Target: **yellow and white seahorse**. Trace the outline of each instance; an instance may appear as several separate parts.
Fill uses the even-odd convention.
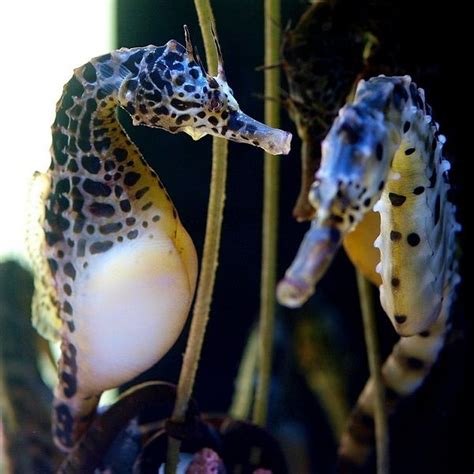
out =
[[[423,90],[417,88],[408,76],[398,77],[378,77],[359,82],[354,101],[343,107],[322,144],[322,162],[308,197],[317,212],[295,259],[278,288],[278,297],[281,303],[291,307],[299,306],[307,300],[330,264],[343,239],[362,222],[369,231],[378,220],[363,223],[373,210],[380,214],[379,234],[374,244],[380,251],[380,263],[374,262],[374,252],[361,256],[360,249],[369,247],[374,241],[375,235],[370,241],[370,232],[357,236],[368,240],[362,245],[345,245],[353,261],[374,281],[379,280],[381,304],[401,338],[383,366],[383,377],[390,409],[394,408],[396,400],[412,393],[420,387],[442,348],[449,325],[449,314],[458,281],[455,234],[461,229],[455,218],[455,207],[448,197],[449,186],[448,177],[449,163],[443,156],[444,136],[439,133],[439,126],[433,119],[430,107],[425,102]],[[363,464],[371,448],[367,430],[373,428],[373,388],[370,380],[359,398],[340,446],[341,463]]]
[[[58,103],[52,130],[51,166],[46,173],[38,173],[35,180],[37,217],[33,222],[28,241],[35,278],[35,293],[33,305],[33,323],[44,337],[61,341],[61,355],[53,411],[53,434],[56,444],[63,450],[70,450],[90,423],[102,392],[130,380],[158,361],[174,343],[183,327],[192,301],[196,282],[197,264],[194,246],[158,176],[147,164],[118,121],[117,110],[121,106],[131,115],[134,124],[164,129],[172,133],[185,132],[196,139],[209,134],[260,147],[273,154],[287,154],[292,134],[265,126],[242,113],[226,80],[221,56],[218,75],[212,78],[205,70],[191,43],[186,27],[186,47],[173,40],[160,47],[152,46],[118,50],[95,58],[75,70]]]

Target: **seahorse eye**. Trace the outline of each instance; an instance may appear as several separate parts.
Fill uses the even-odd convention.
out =
[[[211,99],[209,102],[209,109],[214,112],[218,112],[222,109],[223,105],[223,102],[218,98],[214,96]]]

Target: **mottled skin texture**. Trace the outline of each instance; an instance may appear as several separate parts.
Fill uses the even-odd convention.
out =
[[[130,380],[158,361],[176,340],[185,322],[194,293],[197,265],[194,246],[158,176],[147,164],[118,121],[117,108],[122,107],[131,115],[134,124],[164,129],[172,133],[184,131],[195,139],[210,134],[261,147],[273,154],[288,153],[291,134],[265,126],[242,113],[226,81],[221,58],[218,76],[208,76],[193,48],[186,28],[186,48],[173,40],[161,47],[152,46],[118,50],[96,58],[75,70],[58,103],[52,130],[51,166],[45,174],[36,173],[33,200],[37,209],[32,221],[28,240],[32,264],[35,272],[35,295],[33,305],[33,322],[40,333],[50,339],[61,341],[61,355],[53,411],[53,434],[56,444],[63,450],[70,450],[90,423],[102,392]]]
[[[354,101],[342,109],[322,145],[322,161],[309,197],[317,212],[295,260],[277,289],[280,302],[289,306],[299,306],[307,300],[332,260],[343,239],[372,209],[380,213],[380,234],[374,244],[380,251],[381,260],[376,270],[381,276],[380,294],[381,302],[395,329],[402,337],[383,366],[383,377],[387,390],[389,409],[393,410],[396,400],[412,393],[421,385],[443,346],[455,287],[458,281],[455,234],[460,229],[455,219],[455,207],[449,200],[448,163],[443,157],[442,149],[445,141],[432,117],[430,106],[425,103],[423,90],[417,88],[409,77],[380,77],[359,83]],[[359,399],[340,447],[341,462],[363,464],[371,448],[373,429],[373,390],[370,380]]]

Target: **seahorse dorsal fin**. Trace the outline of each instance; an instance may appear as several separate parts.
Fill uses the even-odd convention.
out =
[[[29,197],[29,209],[26,242],[31,266],[34,273],[34,283],[35,289],[32,304],[32,323],[40,335],[50,340],[58,340],[61,321],[59,314],[56,291],[53,280],[52,271],[45,256],[44,246],[45,238],[42,226],[45,214],[44,203],[50,191],[50,177],[44,173],[36,172],[33,176],[30,186]]]

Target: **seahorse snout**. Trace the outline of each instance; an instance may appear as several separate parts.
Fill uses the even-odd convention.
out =
[[[314,292],[317,284],[326,271],[340,246],[342,235],[338,229],[332,226],[318,224],[313,223],[312,227],[309,229],[304,238],[297,255],[292,264],[285,274],[284,279],[279,283],[277,291],[277,297],[280,304],[293,308],[299,307],[305,303]]]
[[[225,136],[230,140],[242,143],[247,143],[261,148],[268,153],[273,155],[288,154],[291,147],[292,134],[283,130],[270,127],[250,117],[239,110],[232,112],[228,121]]]

